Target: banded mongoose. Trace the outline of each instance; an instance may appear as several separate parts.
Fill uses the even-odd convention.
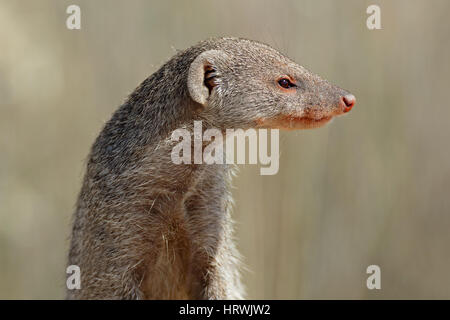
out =
[[[204,129],[209,128],[265,128],[296,129],[315,128],[350,110],[355,102],[355,96],[315,75],[266,44],[239,38],[218,38],[207,40],[177,54],[137,87],[107,122],[92,147],[88,159],[86,172],[74,215],[69,257],[69,265],[79,265],[81,273],[81,289],[67,291],[68,299],[244,299],[244,292],[239,273],[239,259],[233,240],[233,228],[230,216],[231,199],[229,187],[233,166],[216,164],[174,164],[171,160],[172,141],[171,134],[177,128],[192,128],[194,120],[202,120]]]

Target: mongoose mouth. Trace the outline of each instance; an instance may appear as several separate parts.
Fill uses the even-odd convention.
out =
[[[330,116],[323,116],[318,118],[314,118],[309,116],[300,116],[302,117],[294,116],[286,116],[282,118],[282,125],[284,126],[279,129],[291,130],[304,129],[317,128],[322,126],[329,122],[334,116],[328,115]]]
[[[258,119],[257,122],[258,127],[287,130],[295,130],[304,129],[317,128],[322,126],[329,122],[333,117],[332,115],[325,116],[318,118],[314,118],[310,116],[283,115],[273,119]]]

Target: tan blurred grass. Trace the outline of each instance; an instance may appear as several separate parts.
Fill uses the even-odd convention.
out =
[[[65,28],[65,9],[72,1],[16,1],[0,1],[0,298],[63,298],[64,270],[70,219],[83,172],[83,162],[90,146],[102,125],[126,96],[177,49],[181,49],[210,36],[239,36],[267,42],[315,72],[356,94],[358,104],[350,114],[319,130],[282,134],[280,172],[275,176],[260,176],[256,166],[243,166],[235,185],[237,236],[248,270],[244,279],[251,298],[449,298],[450,154],[449,104],[448,95],[450,64],[449,24],[446,14],[450,8],[449,1],[378,1],[382,10],[382,31],[368,31],[365,25],[367,1],[163,1],[77,1],[82,11],[82,31],[70,31]],[[382,272],[382,290],[375,292],[365,289],[366,267],[371,264],[380,265]]]

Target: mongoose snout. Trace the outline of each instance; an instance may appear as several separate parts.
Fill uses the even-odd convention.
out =
[[[290,130],[316,128],[326,124],[334,117],[349,112],[355,104],[356,100],[355,96],[340,88],[331,84],[308,72],[302,81],[303,88],[295,91],[297,105],[291,110],[286,111],[282,108],[280,114],[270,118],[257,119],[259,127],[266,127]],[[294,91],[299,86],[287,84],[283,81],[282,85],[284,94],[290,90]],[[312,84],[308,82],[310,77],[314,77]]]

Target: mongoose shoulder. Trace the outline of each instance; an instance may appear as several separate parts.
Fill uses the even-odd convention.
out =
[[[255,41],[233,38],[218,38],[204,41],[175,55],[157,71],[140,84],[106,124],[93,145],[87,163],[86,172],[74,215],[69,258],[69,265],[79,265],[81,272],[81,290],[68,290],[68,299],[243,299],[244,292],[239,275],[239,257],[232,240],[231,201],[229,186],[233,167],[229,165],[174,164],[171,160],[171,133],[178,128],[191,128],[194,120],[202,120],[205,126],[223,129],[229,128],[263,128],[302,129],[318,127],[353,108],[355,97],[315,75],[269,46]]]

